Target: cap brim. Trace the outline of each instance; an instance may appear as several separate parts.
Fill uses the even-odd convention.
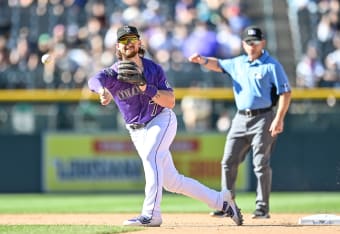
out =
[[[139,34],[133,33],[130,33],[122,35],[116,39],[118,39],[118,40],[123,37],[131,35],[136,36],[139,38],[140,38]]]
[[[242,40],[245,41],[253,40],[260,41],[263,39],[257,37],[253,37],[249,36],[250,37],[246,37]]]

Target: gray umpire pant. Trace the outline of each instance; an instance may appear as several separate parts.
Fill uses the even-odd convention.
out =
[[[222,189],[228,189],[232,191],[233,197],[235,197],[235,181],[236,181],[239,164],[243,162],[248,152],[252,152],[252,160],[254,172],[257,178],[256,201],[256,209],[261,209],[269,213],[269,198],[271,190],[272,176],[272,170],[270,166],[270,159],[276,138],[271,136],[269,131],[270,125],[274,117],[274,111],[268,111],[268,112],[251,117],[237,113],[234,117],[227,138],[225,146],[223,158],[221,163],[222,173]]]

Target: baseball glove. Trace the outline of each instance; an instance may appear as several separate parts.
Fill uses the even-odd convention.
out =
[[[140,86],[144,85],[146,82],[146,81],[143,74],[140,70],[136,63],[132,62],[134,61],[123,60],[118,62],[118,75],[117,79],[123,82],[124,82]]]

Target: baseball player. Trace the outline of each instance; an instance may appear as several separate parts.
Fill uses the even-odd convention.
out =
[[[220,192],[211,189],[192,179],[179,174],[174,165],[171,153],[169,149],[177,131],[177,119],[172,109],[175,105],[175,97],[172,89],[167,80],[163,70],[160,66],[151,60],[144,58],[144,51],[141,44],[140,36],[136,28],[132,26],[123,26],[118,29],[117,34],[116,53],[118,61],[111,66],[100,71],[89,80],[88,84],[90,89],[99,94],[101,105],[108,105],[113,99],[126,122],[126,127],[143,165],[145,176],[145,197],[141,214],[137,217],[125,221],[122,225],[135,226],[159,226],[163,223],[160,205],[162,197],[162,187],[169,191],[186,195],[204,202],[211,208],[222,210],[238,225],[242,225],[243,219],[240,211],[231,196],[231,192],[227,189]]]
[[[206,68],[214,71],[227,73],[232,80],[234,96],[238,111],[234,117],[226,141],[223,158],[221,163],[222,175],[222,189],[227,189],[232,191],[233,199],[235,196],[235,183],[239,164],[245,159],[247,153],[251,150],[254,172],[257,178],[256,201],[256,209],[253,214],[252,218],[269,218],[269,198],[271,189],[272,173],[270,165],[270,158],[277,135],[283,131],[285,115],[289,107],[291,96],[291,88],[287,77],[283,68],[279,62],[270,56],[268,52],[264,49],[266,42],[262,30],[256,26],[249,26],[244,31],[242,37],[242,43],[245,54],[229,59],[206,58],[196,53],[189,57],[189,61],[200,64]],[[218,210],[210,214],[213,216],[224,216],[225,212]],[[278,104],[276,113],[274,113],[272,106],[278,100]]]

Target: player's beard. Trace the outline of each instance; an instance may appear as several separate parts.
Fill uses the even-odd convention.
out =
[[[128,59],[128,58],[132,58],[136,56],[138,54],[138,50],[137,50],[134,48],[130,48],[124,51],[122,51],[122,57]]]

